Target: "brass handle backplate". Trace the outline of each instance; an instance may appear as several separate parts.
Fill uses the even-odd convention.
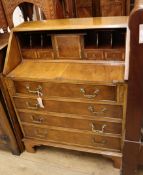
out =
[[[42,124],[44,120],[43,118],[39,117],[35,118],[35,116],[32,116],[32,122],[38,124]]]
[[[94,123],[91,124],[92,132],[98,133],[102,133],[101,134],[105,132],[105,128],[108,126],[104,124],[103,126],[102,124],[101,130],[97,130]]]
[[[43,95],[41,91],[42,91],[42,87],[40,85],[35,89],[37,90],[31,90],[29,85],[27,85],[26,88],[29,93],[37,94],[39,97],[39,95],[42,96]]]
[[[88,109],[92,114],[97,115],[104,114],[107,110],[107,108],[103,108],[101,111],[96,111],[94,107],[93,106],[89,106]]]
[[[90,99],[94,98],[98,95],[100,90],[98,89],[95,90],[92,95],[86,94],[86,90],[83,88],[81,88],[80,91],[83,95],[85,97]]]
[[[35,135],[41,138],[46,138],[48,134],[48,131],[43,131],[35,130]]]

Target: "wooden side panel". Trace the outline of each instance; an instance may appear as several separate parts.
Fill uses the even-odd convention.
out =
[[[139,142],[140,140],[141,125],[143,118],[142,116],[143,112],[143,83],[142,79],[143,75],[143,68],[142,70],[143,65],[142,52],[143,48],[143,44],[139,44],[139,24],[143,23],[143,14],[142,16],[143,10],[138,10],[140,11],[137,11],[131,15],[130,20],[129,26],[130,28],[130,59],[129,66],[130,70],[129,73],[128,92],[128,97],[127,110],[126,129],[126,139]],[[133,128],[134,125],[134,130]]]
[[[20,152],[22,152],[24,150],[24,146],[22,140],[23,137],[22,134],[17,118],[15,113],[14,108],[12,104],[8,90],[6,86],[6,78],[5,78],[2,76],[0,76],[0,81],[1,89],[4,99],[7,109],[8,114],[12,129],[16,139],[19,151]]]
[[[7,75],[5,74],[7,74],[15,68],[21,61],[21,56],[19,48],[15,35],[14,36],[13,31],[10,36],[8,47],[7,52],[5,64],[3,72],[3,74]]]
[[[14,154],[18,154],[20,153],[19,150],[18,146],[16,142],[16,140],[11,127],[10,126],[10,125],[5,112],[1,102],[0,100],[0,116],[1,120],[0,122],[1,124],[0,125],[2,133],[1,131],[0,136],[0,140],[3,142],[1,143],[6,145],[5,146],[11,149],[11,150]]]

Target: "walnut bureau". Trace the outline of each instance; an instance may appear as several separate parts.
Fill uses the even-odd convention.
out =
[[[122,155],[122,142],[124,135],[124,130],[126,106],[126,99],[127,85],[125,79],[126,41],[128,17],[101,17],[97,18],[52,20],[45,21],[24,23],[13,29],[10,37],[4,71],[6,78],[6,83],[22,130],[24,135],[23,141],[28,152],[35,152],[35,146],[45,145],[100,154],[111,158],[114,162],[116,167],[120,167]]]

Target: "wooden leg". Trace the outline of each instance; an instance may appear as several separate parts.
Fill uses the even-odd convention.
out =
[[[121,167],[122,159],[122,157],[115,157],[109,156],[105,155],[107,156],[104,155],[104,157],[111,159],[113,162],[114,167],[118,169],[122,168]]]
[[[120,157],[112,157],[112,158],[114,165],[115,168],[120,169],[121,167],[122,158]]]
[[[24,141],[25,148],[27,152],[31,153],[35,153],[35,150],[34,145],[33,145],[30,143],[26,141],[25,143]]]

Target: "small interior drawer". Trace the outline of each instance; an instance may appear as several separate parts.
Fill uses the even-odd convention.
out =
[[[40,139],[46,141],[46,140],[49,141],[66,144],[66,143],[68,144],[87,147],[100,148],[100,149],[104,148],[117,150],[121,150],[121,138],[119,137],[101,136],[101,135],[85,133],[86,132],[77,132],[69,131],[47,128],[43,128],[36,126],[31,126],[23,125],[23,126],[25,137],[29,138],[33,138]]]
[[[38,59],[54,59],[54,53],[52,49],[47,49],[43,50],[45,49],[39,50],[41,49],[37,50],[37,55]]]
[[[84,55],[86,59],[93,60],[104,60],[104,52],[101,50],[93,50],[95,49],[91,50],[87,50],[87,48],[84,52]]]
[[[21,52],[23,58],[26,59],[37,59],[38,57],[37,58],[37,53],[35,49],[22,49]]]
[[[115,50],[113,49],[109,51],[105,51],[105,59],[108,60],[120,61],[124,61],[125,59],[125,51],[123,50],[124,51],[120,50],[122,51],[118,50]]]

